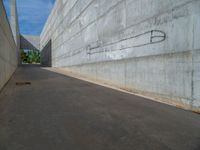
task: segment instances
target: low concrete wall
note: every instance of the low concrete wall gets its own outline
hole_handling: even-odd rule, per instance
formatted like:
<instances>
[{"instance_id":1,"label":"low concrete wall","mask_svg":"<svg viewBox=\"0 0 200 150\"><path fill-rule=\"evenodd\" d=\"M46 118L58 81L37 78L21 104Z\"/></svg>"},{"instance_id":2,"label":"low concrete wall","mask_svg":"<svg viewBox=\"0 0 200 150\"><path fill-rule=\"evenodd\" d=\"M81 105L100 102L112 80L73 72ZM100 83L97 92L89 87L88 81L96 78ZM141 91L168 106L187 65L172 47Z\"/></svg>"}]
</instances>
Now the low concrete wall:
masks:
<instances>
[{"instance_id":1,"label":"low concrete wall","mask_svg":"<svg viewBox=\"0 0 200 150\"><path fill-rule=\"evenodd\" d=\"M52 42L52 63L53 67L60 67L67 68L74 72L80 73L96 80L100 80L107 83L129 90L145 94L176 105L182 106L187 109L200 110L200 30L200 0L167 0L163 1L157 0L100 0L88 0L84 1L78 0L57 0L41 35L41 49L43 49L50 39Z\"/></svg>"},{"instance_id":2,"label":"low concrete wall","mask_svg":"<svg viewBox=\"0 0 200 150\"><path fill-rule=\"evenodd\" d=\"M20 35L20 48L23 49L36 50L40 50L40 38L39 36L25 35Z\"/></svg>"},{"instance_id":3,"label":"low concrete wall","mask_svg":"<svg viewBox=\"0 0 200 150\"><path fill-rule=\"evenodd\" d=\"M0 91L5 84L8 81L15 70L18 64L18 50L16 45L12 33L5 11L2 1L0 1Z\"/></svg>"}]
</instances>

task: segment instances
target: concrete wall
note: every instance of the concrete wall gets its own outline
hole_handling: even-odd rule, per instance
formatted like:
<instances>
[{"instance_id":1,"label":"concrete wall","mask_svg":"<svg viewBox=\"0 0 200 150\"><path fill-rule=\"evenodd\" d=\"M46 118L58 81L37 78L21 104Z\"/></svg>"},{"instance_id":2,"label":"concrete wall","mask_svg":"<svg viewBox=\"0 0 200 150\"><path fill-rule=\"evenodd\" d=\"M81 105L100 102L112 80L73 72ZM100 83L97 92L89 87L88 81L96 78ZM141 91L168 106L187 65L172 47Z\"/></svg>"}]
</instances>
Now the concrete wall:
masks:
<instances>
[{"instance_id":1,"label":"concrete wall","mask_svg":"<svg viewBox=\"0 0 200 150\"><path fill-rule=\"evenodd\" d=\"M12 34L12 30L11 29L7 18L6 15L4 7L2 3L2 1L0 1L0 91L5 84L8 81L15 70L18 64L18 49L15 42L14 38Z\"/></svg>"},{"instance_id":2,"label":"concrete wall","mask_svg":"<svg viewBox=\"0 0 200 150\"><path fill-rule=\"evenodd\" d=\"M20 35L20 48L23 49L38 50L40 50L40 37L39 36L25 35Z\"/></svg>"},{"instance_id":3,"label":"concrete wall","mask_svg":"<svg viewBox=\"0 0 200 150\"><path fill-rule=\"evenodd\" d=\"M51 67L52 65L52 52L51 41L51 39L41 51L41 65L45 67Z\"/></svg>"},{"instance_id":4,"label":"concrete wall","mask_svg":"<svg viewBox=\"0 0 200 150\"><path fill-rule=\"evenodd\" d=\"M57 0L40 37L42 50L51 39L52 47L52 67L62 67L83 75L95 80L99 80L119 87L128 90L156 98L159 100L189 109L200 110L200 30L200 0L119 0Z\"/></svg>"},{"instance_id":5,"label":"concrete wall","mask_svg":"<svg viewBox=\"0 0 200 150\"><path fill-rule=\"evenodd\" d=\"M10 24L13 35L15 42L15 43L19 49L20 46L20 36L18 22L18 17L17 6L16 8L17 4L16 0L9 0L10 8Z\"/></svg>"}]
</instances>

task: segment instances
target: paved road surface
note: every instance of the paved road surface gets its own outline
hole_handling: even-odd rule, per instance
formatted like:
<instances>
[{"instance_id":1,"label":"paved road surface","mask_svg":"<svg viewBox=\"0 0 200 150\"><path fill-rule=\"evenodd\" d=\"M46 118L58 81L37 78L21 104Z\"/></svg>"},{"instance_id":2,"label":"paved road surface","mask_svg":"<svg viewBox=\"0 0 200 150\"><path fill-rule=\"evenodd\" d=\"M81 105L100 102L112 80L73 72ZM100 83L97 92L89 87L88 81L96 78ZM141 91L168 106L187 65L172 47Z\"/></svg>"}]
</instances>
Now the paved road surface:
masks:
<instances>
[{"instance_id":1,"label":"paved road surface","mask_svg":"<svg viewBox=\"0 0 200 150\"><path fill-rule=\"evenodd\" d=\"M0 150L200 150L200 115L155 102L142 98L117 91L93 84L49 71L43 69L38 66L24 66L17 69L16 73L3 90L0 95ZM30 81L32 85L16 85L15 83L21 81Z\"/></svg>"}]
</instances>

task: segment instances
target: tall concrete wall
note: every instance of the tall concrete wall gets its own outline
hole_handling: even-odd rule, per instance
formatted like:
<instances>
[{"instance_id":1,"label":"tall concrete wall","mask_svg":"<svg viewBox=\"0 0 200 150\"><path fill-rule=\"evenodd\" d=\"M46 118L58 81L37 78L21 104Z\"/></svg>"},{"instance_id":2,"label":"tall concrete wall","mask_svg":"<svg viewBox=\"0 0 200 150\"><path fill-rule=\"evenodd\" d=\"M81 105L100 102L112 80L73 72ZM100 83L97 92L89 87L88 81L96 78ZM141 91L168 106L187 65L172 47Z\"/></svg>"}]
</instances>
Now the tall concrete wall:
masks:
<instances>
[{"instance_id":1,"label":"tall concrete wall","mask_svg":"<svg viewBox=\"0 0 200 150\"><path fill-rule=\"evenodd\" d=\"M93 79L117 86L121 88L156 98L159 100L189 109L200 110L200 30L200 0L119 0L57 0L40 37L42 50L51 39L52 47L52 66L65 68Z\"/></svg>"},{"instance_id":2,"label":"tall concrete wall","mask_svg":"<svg viewBox=\"0 0 200 150\"><path fill-rule=\"evenodd\" d=\"M9 0L10 6L10 24L12 31L15 42L18 47L19 47L19 33L18 20L17 9L16 4L17 6L16 1L17 0Z\"/></svg>"},{"instance_id":3,"label":"tall concrete wall","mask_svg":"<svg viewBox=\"0 0 200 150\"><path fill-rule=\"evenodd\" d=\"M51 41L51 39L41 51L41 65L45 67L51 67L52 65L52 52Z\"/></svg>"},{"instance_id":4,"label":"tall concrete wall","mask_svg":"<svg viewBox=\"0 0 200 150\"><path fill-rule=\"evenodd\" d=\"M0 1L0 90L10 78L13 73L15 70L18 64L18 49L15 42L14 37L12 34L12 31L10 27L8 19L7 19L4 7L2 1Z\"/></svg>"}]
</instances>

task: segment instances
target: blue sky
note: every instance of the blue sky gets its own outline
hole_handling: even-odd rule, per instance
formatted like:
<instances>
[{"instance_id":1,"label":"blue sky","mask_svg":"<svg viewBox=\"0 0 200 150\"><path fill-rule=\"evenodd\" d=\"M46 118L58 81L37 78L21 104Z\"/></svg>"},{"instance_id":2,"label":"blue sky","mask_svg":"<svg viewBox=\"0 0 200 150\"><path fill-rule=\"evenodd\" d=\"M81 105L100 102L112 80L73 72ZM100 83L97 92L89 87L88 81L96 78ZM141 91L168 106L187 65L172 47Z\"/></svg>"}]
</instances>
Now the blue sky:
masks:
<instances>
[{"instance_id":1,"label":"blue sky","mask_svg":"<svg viewBox=\"0 0 200 150\"><path fill-rule=\"evenodd\" d=\"M45 23L52 8L54 3L54 0L17 0L17 6L20 32L22 34L35 35L39 35L41 32ZM3 0L9 18L10 13L9 10L9 0Z\"/></svg>"}]
</instances>

